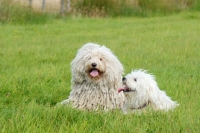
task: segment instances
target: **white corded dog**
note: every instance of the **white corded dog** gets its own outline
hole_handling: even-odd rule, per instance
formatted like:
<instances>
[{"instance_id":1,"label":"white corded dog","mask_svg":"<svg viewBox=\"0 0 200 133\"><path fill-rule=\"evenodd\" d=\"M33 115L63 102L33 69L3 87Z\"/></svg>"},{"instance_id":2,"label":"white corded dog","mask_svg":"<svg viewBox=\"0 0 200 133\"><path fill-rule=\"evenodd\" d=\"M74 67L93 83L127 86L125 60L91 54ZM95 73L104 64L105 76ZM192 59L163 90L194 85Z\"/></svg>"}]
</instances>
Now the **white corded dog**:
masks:
<instances>
[{"instance_id":1,"label":"white corded dog","mask_svg":"<svg viewBox=\"0 0 200 133\"><path fill-rule=\"evenodd\" d=\"M123 81L123 87L118 90L118 92L119 94L122 90L125 95L125 103L122 110L126 115L126 113L131 111L140 110L144 108L149 105L153 107L153 109L158 110L162 110L167 111L173 109L177 106L178 106L177 102L171 100L170 97L168 97L164 91L160 90L157 84L153 75L149 74L144 70L135 70L128 74L122 79Z\"/></svg>"},{"instance_id":2,"label":"white corded dog","mask_svg":"<svg viewBox=\"0 0 200 133\"><path fill-rule=\"evenodd\" d=\"M104 46L97 45L99 44L88 43L81 47L78 52L76 56L73 60L71 64L72 78L71 83L72 81L72 86L70 94L68 99L62 101L61 104L64 105L71 103L72 107L85 110L105 110L105 111L109 110L118 109L122 108L124 101L124 93L118 93L117 91L122 85L122 81L123 67L118 58L111 52L112 51Z\"/></svg>"}]
</instances>

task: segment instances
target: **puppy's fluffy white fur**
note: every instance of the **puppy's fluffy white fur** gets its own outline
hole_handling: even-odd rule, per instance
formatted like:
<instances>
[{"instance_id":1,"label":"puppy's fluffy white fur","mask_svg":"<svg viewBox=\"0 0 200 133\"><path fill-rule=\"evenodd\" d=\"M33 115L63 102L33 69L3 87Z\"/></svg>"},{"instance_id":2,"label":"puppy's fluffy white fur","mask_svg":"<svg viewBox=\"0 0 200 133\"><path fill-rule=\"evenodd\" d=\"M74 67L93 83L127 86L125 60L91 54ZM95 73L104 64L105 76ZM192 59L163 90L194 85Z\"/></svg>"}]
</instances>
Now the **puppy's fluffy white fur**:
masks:
<instances>
[{"instance_id":1,"label":"puppy's fluffy white fur","mask_svg":"<svg viewBox=\"0 0 200 133\"><path fill-rule=\"evenodd\" d=\"M123 87L118 90L119 94L122 90L125 95L125 103L123 107L123 111L125 114L130 111L133 112L136 110L140 110L144 108L149 105L150 106L154 108L152 109L158 110L162 110L167 111L173 109L177 106L178 106L177 102L171 100L170 97L168 97L164 91L160 90L158 86L154 76L150 74L149 74L144 70L135 70L128 74L123 78Z\"/></svg>"},{"instance_id":2,"label":"puppy's fluffy white fur","mask_svg":"<svg viewBox=\"0 0 200 133\"><path fill-rule=\"evenodd\" d=\"M101 109L106 110L110 110L118 108L122 108L124 101L124 93L117 93L117 89L122 86L122 81L123 67L118 58L111 52L112 51L104 46L97 45L99 44L88 43L83 46L78 52L76 56L71 63L72 78L71 83L72 81L72 89L69 96L67 100L62 101L61 105L71 103L74 108L90 110L96 110Z\"/></svg>"}]
</instances>

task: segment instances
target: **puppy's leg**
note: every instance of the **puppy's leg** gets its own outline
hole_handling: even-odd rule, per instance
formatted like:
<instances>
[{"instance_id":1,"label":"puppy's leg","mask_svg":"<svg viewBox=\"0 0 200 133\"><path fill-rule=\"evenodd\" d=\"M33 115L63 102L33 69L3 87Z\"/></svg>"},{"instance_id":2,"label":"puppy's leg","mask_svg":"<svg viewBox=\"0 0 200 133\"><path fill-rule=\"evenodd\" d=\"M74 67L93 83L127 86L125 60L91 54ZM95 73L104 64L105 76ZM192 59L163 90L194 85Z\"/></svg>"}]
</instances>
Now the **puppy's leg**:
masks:
<instances>
[{"instance_id":1,"label":"puppy's leg","mask_svg":"<svg viewBox=\"0 0 200 133\"><path fill-rule=\"evenodd\" d=\"M126 114L127 114L127 108L128 104L126 103L125 102L122 108L123 113Z\"/></svg>"}]
</instances>

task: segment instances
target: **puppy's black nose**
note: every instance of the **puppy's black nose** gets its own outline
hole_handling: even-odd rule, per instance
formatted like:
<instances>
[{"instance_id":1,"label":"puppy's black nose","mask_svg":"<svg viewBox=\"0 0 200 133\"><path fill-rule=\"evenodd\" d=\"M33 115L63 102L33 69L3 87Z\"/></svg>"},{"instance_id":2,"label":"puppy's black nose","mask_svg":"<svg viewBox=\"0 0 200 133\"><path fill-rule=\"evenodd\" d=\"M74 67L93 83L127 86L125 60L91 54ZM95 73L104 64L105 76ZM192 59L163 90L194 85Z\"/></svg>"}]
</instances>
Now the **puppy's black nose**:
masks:
<instances>
[{"instance_id":1,"label":"puppy's black nose","mask_svg":"<svg viewBox=\"0 0 200 133\"><path fill-rule=\"evenodd\" d=\"M96 63L92 63L92 67L96 67L98 65Z\"/></svg>"},{"instance_id":2,"label":"puppy's black nose","mask_svg":"<svg viewBox=\"0 0 200 133\"><path fill-rule=\"evenodd\" d=\"M125 81L127 79L124 77L123 76L122 81Z\"/></svg>"}]
</instances>

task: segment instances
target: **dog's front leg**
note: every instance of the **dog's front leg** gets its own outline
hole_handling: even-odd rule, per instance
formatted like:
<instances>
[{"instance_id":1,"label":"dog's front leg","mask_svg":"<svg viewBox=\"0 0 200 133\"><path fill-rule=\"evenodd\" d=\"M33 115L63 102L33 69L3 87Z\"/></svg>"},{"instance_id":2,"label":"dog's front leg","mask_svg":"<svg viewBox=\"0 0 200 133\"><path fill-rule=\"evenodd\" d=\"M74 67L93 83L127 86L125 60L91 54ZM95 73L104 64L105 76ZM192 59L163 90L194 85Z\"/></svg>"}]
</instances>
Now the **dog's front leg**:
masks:
<instances>
[{"instance_id":1,"label":"dog's front leg","mask_svg":"<svg viewBox=\"0 0 200 133\"><path fill-rule=\"evenodd\" d=\"M127 106L129 106L125 103L122 108L123 113L126 114L127 114Z\"/></svg>"},{"instance_id":2,"label":"dog's front leg","mask_svg":"<svg viewBox=\"0 0 200 133\"><path fill-rule=\"evenodd\" d=\"M70 100L68 99L64 100L61 102L61 105L66 105L70 103Z\"/></svg>"}]
</instances>

